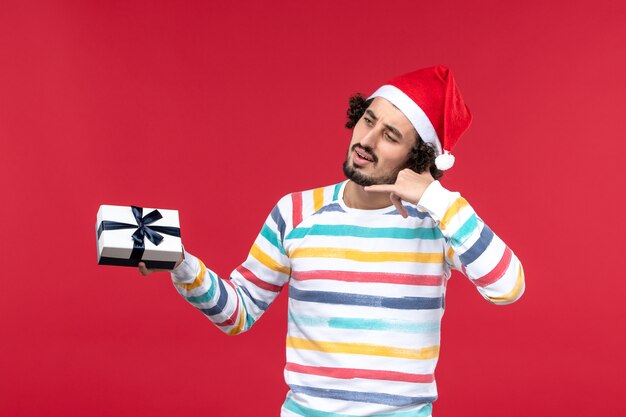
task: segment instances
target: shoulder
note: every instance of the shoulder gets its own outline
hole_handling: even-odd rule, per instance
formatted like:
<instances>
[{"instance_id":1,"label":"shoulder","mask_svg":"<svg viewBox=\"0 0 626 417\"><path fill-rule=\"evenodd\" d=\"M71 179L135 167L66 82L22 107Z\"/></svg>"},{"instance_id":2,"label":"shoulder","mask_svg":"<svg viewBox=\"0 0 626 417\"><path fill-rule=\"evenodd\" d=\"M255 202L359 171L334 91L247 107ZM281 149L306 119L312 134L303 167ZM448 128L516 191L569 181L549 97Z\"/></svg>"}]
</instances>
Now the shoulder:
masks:
<instances>
[{"instance_id":1,"label":"shoulder","mask_svg":"<svg viewBox=\"0 0 626 417\"><path fill-rule=\"evenodd\" d=\"M288 225L287 229L293 229L304 219L336 203L340 197L341 191L346 181L330 185L324 186L302 191L293 192L282 197L278 202L273 211L282 218L284 222Z\"/></svg>"}]
</instances>

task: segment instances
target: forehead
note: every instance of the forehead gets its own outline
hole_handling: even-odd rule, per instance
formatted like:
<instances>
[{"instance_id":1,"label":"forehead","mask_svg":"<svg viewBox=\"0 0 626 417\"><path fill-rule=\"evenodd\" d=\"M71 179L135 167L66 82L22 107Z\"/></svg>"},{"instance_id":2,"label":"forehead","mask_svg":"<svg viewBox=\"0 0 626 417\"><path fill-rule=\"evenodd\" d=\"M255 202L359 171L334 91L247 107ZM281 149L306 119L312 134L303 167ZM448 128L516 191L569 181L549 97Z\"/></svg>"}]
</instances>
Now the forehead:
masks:
<instances>
[{"instance_id":1,"label":"forehead","mask_svg":"<svg viewBox=\"0 0 626 417\"><path fill-rule=\"evenodd\" d=\"M367 109L372 111L378 119L384 120L384 122L393 126L399 130L404 134L414 130L413 126L405 115L394 105L386 99L381 97L376 97Z\"/></svg>"}]
</instances>

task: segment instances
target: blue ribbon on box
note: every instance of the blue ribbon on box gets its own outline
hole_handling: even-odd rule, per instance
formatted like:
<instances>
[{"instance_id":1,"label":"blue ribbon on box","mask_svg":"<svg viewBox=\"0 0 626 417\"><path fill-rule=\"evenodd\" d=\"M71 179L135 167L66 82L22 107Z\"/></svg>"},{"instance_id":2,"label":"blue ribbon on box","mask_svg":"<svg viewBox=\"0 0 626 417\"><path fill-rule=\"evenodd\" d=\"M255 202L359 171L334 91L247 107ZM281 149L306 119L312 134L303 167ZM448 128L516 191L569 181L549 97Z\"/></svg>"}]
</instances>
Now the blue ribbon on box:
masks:
<instances>
[{"instance_id":1,"label":"blue ribbon on box","mask_svg":"<svg viewBox=\"0 0 626 417\"><path fill-rule=\"evenodd\" d=\"M157 225L147 226L164 217L161 213L156 209L143 216L143 208L135 206L131 206L132 212L137 224L131 224L120 222L103 220L100 225L97 232L97 238L99 239L102 232L106 230L136 229L131 237L133 241L133 248L129 260L120 259L116 261L114 258L106 258L106 264L137 266L142 257L145 250L145 238L151 241L154 245L158 246L164 238L160 233L166 234L171 236L180 237L180 228L169 226L159 226ZM148 261L146 263L148 267L165 267L169 266L170 262Z\"/></svg>"}]
</instances>

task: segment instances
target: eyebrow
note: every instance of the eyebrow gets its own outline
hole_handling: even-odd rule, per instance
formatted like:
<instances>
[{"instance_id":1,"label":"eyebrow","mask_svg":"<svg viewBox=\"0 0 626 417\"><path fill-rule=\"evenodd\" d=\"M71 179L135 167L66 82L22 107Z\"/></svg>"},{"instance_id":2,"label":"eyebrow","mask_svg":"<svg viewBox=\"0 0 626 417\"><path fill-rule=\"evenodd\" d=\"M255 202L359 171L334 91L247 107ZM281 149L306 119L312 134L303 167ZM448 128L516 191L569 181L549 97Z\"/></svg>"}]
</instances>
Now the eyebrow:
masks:
<instances>
[{"instance_id":1,"label":"eyebrow","mask_svg":"<svg viewBox=\"0 0 626 417\"><path fill-rule=\"evenodd\" d=\"M398 138L403 139L403 136L399 130L391 125L387 124L384 124L385 127L390 130L393 134L397 136ZM366 113L373 119L378 122L378 118L372 110L368 109L366 109Z\"/></svg>"}]
</instances>

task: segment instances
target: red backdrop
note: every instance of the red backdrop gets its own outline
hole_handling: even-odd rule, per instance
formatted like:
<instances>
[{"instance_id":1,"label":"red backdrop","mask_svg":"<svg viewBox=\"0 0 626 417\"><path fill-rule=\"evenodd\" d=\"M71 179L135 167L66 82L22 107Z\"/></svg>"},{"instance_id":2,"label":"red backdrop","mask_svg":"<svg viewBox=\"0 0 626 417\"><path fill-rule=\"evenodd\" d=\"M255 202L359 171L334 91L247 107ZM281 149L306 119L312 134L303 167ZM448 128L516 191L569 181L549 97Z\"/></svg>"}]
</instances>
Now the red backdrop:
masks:
<instances>
[{"instance_id":1,"label":"red backdrop","mask_svg":"<svg viewBox=\"0 0 626 417\"><path fill-rule=\"evenodd\" d=\"M356 92L369 93L388 78L421 67L442 63L451 67L476 119L456 150L457 164L442 181L448 188L461 191L487 223L512 247L525 265L528 289L520 302L501 308L484 301L462 275L454 276L449 287L438 376L440 398L435 404L435 416L623 415L624 332L622 299L626 286L622 260L624 170L617 167L624 154L626 71L626 7L619 1L339 1L293 2L37 1L4 0L0 7L0 227L3 273L0 282L0 416L169 416L174 415L277 416L287 390L282 379L286 325L286 293L250 332L234 338L225 336L177 295L166 273L141 278L135 269L96 266L94 225L99 204L129 204L180 209L185 246L224 276L244 259L271 206L285 193L338 182L350 132L343 127L347 97Z\"/></svg>"}]
</instances>

